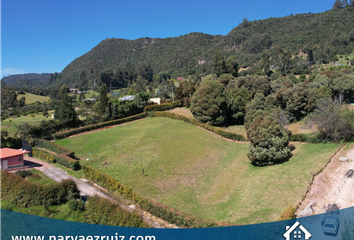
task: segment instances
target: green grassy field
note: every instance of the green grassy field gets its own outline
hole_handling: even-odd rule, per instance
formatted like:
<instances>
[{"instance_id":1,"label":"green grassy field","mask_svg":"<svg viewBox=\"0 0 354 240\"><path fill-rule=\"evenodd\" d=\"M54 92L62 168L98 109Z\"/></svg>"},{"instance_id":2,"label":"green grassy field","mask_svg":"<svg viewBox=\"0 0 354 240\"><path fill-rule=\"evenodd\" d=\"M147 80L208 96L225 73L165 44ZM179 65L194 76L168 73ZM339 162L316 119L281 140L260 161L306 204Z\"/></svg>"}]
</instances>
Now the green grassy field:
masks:
<instances>
[{"instance_id":1,"label":"green grassy field","mask_svg":"<svg viewBox=\"0 0 354 240\"><path fill-rule=\"evenodd\" d=\"M164 118L149 118L143 120L84 135L56 141L56 143L75 151L76 155L81 158L81 164L87 164L102 171L114 177L124 185L132 187L134 191L161 203L193 216L218 221L245 224L275 221L286 206L291 205L295 206L305 193L312 177L312 173L318 171L339 146L326 145L322 148L311 144L296 144L294 155L289 161L279 165L264 167L253 167L247 158L247 144L229 142L194 126L180 121ZM119 145L114 149L114 144L122 144L121 155Z\"/></svg>"},{"instance_id":2,"label":"green grassy field","mask_svg":"<svg viewBox=\"0 0 354 240\"><path fill-rule=\"evenodd\" d=\"M11 137L12 135L16 133L17 129L16 126L20 125L23 123L27 123L31 125L33 125L37 124L41 121L44 120L48 120L52 119L51 116L52 113L54 113L54 110L50 111L48 111L48 113L49 117L47 118L40 113L38 114L34 114L34 117L30 114L26 116L16 117L12 117L8 118L1 122L1 130L9 131L8 132Z\"/></svg>"},{"instance_id":3,"label":"green grassy field","mask_svg":"<svg viewBox=\"0 0 354 240\"><path fill-rule=\"evenodd\" d=\"M26 93L24 94L19 94L17 97L18 101L21 97L25 97L26 99L25 98L25 103L28 104L35 103L37 101L42 102L40 103L45 102L46 102L50 100L50 98L46 96L35 95L30 93Z\"/></svg>"}]
</instances>

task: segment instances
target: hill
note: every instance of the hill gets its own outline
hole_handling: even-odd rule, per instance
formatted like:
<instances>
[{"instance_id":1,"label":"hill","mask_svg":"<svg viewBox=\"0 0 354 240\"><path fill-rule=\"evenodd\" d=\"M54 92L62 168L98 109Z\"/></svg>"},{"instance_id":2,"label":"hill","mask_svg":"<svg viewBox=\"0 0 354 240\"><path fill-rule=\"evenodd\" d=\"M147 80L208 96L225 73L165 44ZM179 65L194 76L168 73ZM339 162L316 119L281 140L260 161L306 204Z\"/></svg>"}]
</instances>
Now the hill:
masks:
<instances>
[{"instance_id":1,"label":"hill","mask_svg":"<svg viewBox=\"0 0 354 240\"><path fill-rule=\"evenodd\" d=\"M187 73L191 74L197 67L202 72L210 70L212 65L213 55L216 49L221 49L225 57L235 55L242 66L246 67L259 62L261 52L266 48L270 49L271 56L275 54L277 46L290 49L293 53L297 53L307 47L315 48L319 50L327 48L331 57L335 54L343 54L350 53L354 48L354 7L346 7L341 9L333 9L322 13L314 14L310 13L293 15L280 18L272 18L250 22L245 19L240 25L231 30L227 36L198 33L191 33L183 36L171 38L142 38L134 40L129 40L112 38L103 40L89 52L71 62L62 72L58 81L68 84L78 83L80 71L86 70L89 79L94 79L90 71L95 67L100 70L109 69L115 71L119 66L123 66L129 61L137 67L142 63L149 62L155 74L168 71L176 77ZM315 53L315 58L319 59L320 52Z\"/></svg>"},{"instance_id":2,"label":"hill","mask_svg":"<svg viewBox=\"0 0 354 240\"><path fill-rule=\"evenodd\" d=\"M35 87L41 87L44 85L49 83L49 79L51 75L51 73L43 73L39 74L35 73L30 73L28 74L20 74L12 75L5 77L4 76L1 80L9 87L23 87L21 86L30 87L28 86Z\"/></svg>"}]
</instances>

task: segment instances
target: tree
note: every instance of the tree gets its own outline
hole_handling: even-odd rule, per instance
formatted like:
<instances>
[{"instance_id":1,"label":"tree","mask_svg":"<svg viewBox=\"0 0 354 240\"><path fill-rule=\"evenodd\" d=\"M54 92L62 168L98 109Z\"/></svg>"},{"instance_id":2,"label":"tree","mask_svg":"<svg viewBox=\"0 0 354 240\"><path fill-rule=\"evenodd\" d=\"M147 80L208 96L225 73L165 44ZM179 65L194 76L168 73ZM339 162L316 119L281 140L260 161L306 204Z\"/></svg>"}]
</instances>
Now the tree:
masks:
<instances>
[{"instance_id":1,"label":"tree","mask_svg":"<svg viewBox=\"0 0 354 240\"><path fill-rule=\"evenodd\" d=\"M82 91L79 96L78 102L79 100L80 104L82 101L86 99L85 95Z\"/></svg>"},{"instance_id":2,"label":"tree","mask_svg":"<svg viewBox=\"0 0 354 240\"><path fill-rule=\"evenodd\" d=\"M65 123L69 126L74 126L77 120L77 116L74 108L73 107L69 98L66 94L60 104L60 105L55 108L54 115L55 119L60 120L58 121L63 122Z\"/></svg>"},{"instance_id":3,"label":"tree","mask_svg":"<svg viewBox=\"0 0 354 240\"><path fill-rule=\"evenodd\" d=\"M345 75L341 77L334 79L332 83L332 87L334 95L338 97L340 100L341 101L343 95L345 101L352 102L354 102L354 77L350 75Z\"/></svg>"},{"instance_id":4,"label":"tree","mask_svg":"<svg viewBox=\"0 0 354 240\"><path fill-rule=\"evenodd\" d=\"M269 77L263 76L257 76L259 75L253 76L249 75L244 77L239 77L237 80L237 85L239 88L243 86L247 89L252 96L252 97L257 93L261 93L265 95L265 96L269 95L271 90L271 86Z\"/></svg>"},{"instance_id":5,"label":"tree","mask_svg":"<svg viewBox=\"0 0 354 240\"><path fill-rule=\"evenodd\" d=\"M153 70L150 63L142 63L138 68L138 75L141 75L144 79L148 80L149 83L153 81Z\"/></svg>"},{"instance_id":6,"label":"tree","mask_svg":"<svg viewBox=\"0 0 354 240\"><path fill-rule=\"evenodd\" d=\"M322 99L317 103L317 107L314 111L309 117L306 121L306 124L311 127L316 124L319 131L322 135L324 139L328 139L334 141L339 141L343 139L348 139L354 136L354 112L347 107L343 106L343 104L337 99L334 100L330 98Z\"/></svg>"},{"instance_id":7,"label":"tree","mask_svg":"<svg viewBox=\"0 0 354 240\"><path fill-rule=\"evenodd\" d=\"M84 91L87 90L88 84L88 82L85 71L83 69L80 74L80 86Z\"/></svg>"},{"instance_id":8,"label":"tree","mask_svg":"<svg viewBox=\"0 0 354 240\"><path fill-rule=\"evenodd\" d=\"M231 74L232 76L237 77L238 75L239 68L236 57L234 56L230 56L226 61L226 66L227 72Z\"/></svg>"},{"instance_id":9,"label":"tree","mask_svg":"<svg viewBox=\"0 0 354 240\"><path fill-rule=\"evenodd\" d=\"M108 105L108 99L109 101L107 94L107 88L105 84L102 84L100 89L100 93L98 107L98 111L99 111L98 113L102 115L104 114Z\"/></svg>"},{"instance_id":10,"label":"tree","mask_svg":"<svg viewBox=\"0 0 354 240\"><path fill-rule=\"evenodd\" d=\"M7 109L10 107L14 108L18 106L17 96L16 92L12 90L12 89L6 86L2 86L1 89L1 108L3 109Z\"/></svg>"},{"instance_id":11,"label":"tree","mask_svg":"<svg viewBox=\"0 0 354 240\"><path fill-rule=\"evenodd\" d=\"M61 100L65 98L70 91L70 89L64 84L60 87L59 92L59 99L61 99Z\"/></svg>"},{"instance_id":12,"label":"tree","mask_svg":"<svg viewBox=\"0 0 354 240\"><path fill-rule=\"evenodd\" d=\"M245 107L249 102L251 100L251 96L247 90L244 87L238 88L237 87L233 89L229 89L225 90L225 94L228 113L230 122L238 124L243 124L245 115Z\"/></svg>"},{"instance_id":13,"label":"tree","mask_svg":"<svg viewBox=\"0 0 354 240\"><path fill-rule=\"evenodd\" d=\"M354 0L350 0L349 5L350 6L352 6L353 8L354 4Z\"/></svg>"},{"instance_id":14,"label":"tree","mask_svg":"<svg viewBox=\"0 0 354 240\"><path fill-rule=\"evenodd\" d=\"M135 83L134 91L137 93L144 92L146 92L146 88L147 84L148 81L144 79L140 74L137 78L136 82Z\"/></svg>"},{"instance_id":15,"label":"tree","mask_svg":"<svg viewBox=\"0 0 354 240\"><path fill-rule=\"evenodd\" d=\"M333 5L332 8L335 9L339 9L343 7L343 5L341 1L342 0L336 0Z\"/></svg>"},{"instance_id":16,"label":"tree","mask_svg":"<svg viewBox=\"0 0 354 240\"><path fill-rule=\"evenodd\" d=\"M113 71L109 69L104 70L101 74L101 77L100 78L102 83L104 83L107 87L107 88L109 87L111 91L112 87L112 85L114 81L115 80Z\"/></svg>"},{"instance_id":17,"label":"tree","mask_svg":"<svg viewBox=\"0 0 354 240\"><path fill-rule=\"evenodd\" d=\"M264 73L269 77L271 76L270 64L269 55L267 50L265 50L262 52L260 64L260 68L263 69Z\"/></svg>"},{"instance_id":18,"label":"tree","mask_svg":"<svg viewBox=\"0 0 354 240\"><path fill-rule=\"evenodd\" d=\"M184 107L185 106L190 106L192 97L199 85L199 83L197 83L191 80L183 80L179 83L179 87L177 87L174 93L177 100L181 101Z\"/></svg>"},{"instance_id":19,"label":"tree","mask_svg":"<svg viewBox=\"0 0 354 240\"><path fill-rule=\"evenodd\" d=\"M190 109L195 118L204 123L207 123L211 125L221 125L225 122L226 118L226 103L223 86L217 81L206 81L200 85L197 91L193 95L192 99L192 103Z\"/></svg>"},{"instance_id":20,"label":"tree","mask_svg":"<svg viewBox=\"0 0 354 240\"><path fill-rule=\"evenodd\" d=\"M250 142L249 149L248 157L252 164L258 166L272 165L286 160L291 157L291 151L289 147L289 138L287 133L273 117L271 114L263 116L257 116L252 122L247 129L247 136Z\"/></svg>"},{"instance_id":21,"label":"tree","mask_svg":"<svg viewBox=\"0 0 354 240\"><path fill-rule=\"evenodd\" d=\"M226 64L223 56L220 50L216 50L214 55L213 57L214 59L213 70L217 77L220 77L221 74L225 73L226 69Z\"/></svg>"}]
</instances>

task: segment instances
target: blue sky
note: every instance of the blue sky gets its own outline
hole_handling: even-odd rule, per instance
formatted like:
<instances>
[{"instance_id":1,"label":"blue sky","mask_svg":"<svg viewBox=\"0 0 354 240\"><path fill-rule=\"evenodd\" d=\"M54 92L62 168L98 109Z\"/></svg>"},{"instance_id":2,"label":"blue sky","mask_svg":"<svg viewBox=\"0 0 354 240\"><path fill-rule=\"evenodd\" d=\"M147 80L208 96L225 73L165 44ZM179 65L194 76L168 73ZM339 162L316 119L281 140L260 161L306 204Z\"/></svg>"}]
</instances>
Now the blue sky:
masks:
<instances>
[{"instance_id":1,"label":"blue sky","mask_svg":"<svg viewBox=\"0 0 354 240\"><path fill-rule=\"evenodd\" d=\"M282 0L268 1L264 0L242 1L237 0L201 1L186 0L172 1L152 0L148 1L134 0L129 1L113 0L87 0L83 1L73 0L62 0L58 1L44 0L1 0L1 77L14 74L25 73L45 73L60 72L72 61L89 51L105 38L113 38L135 39L143 37L158 37L162 38L179 36L194 32L201 32L215 35L219 34L226 35L245 18L251 20L265 19L271 17L281 17L292 14L309 12L316 13L326 11L332 8L334 0L302 0L292 1Z\"/></svg>"}]
</instances>

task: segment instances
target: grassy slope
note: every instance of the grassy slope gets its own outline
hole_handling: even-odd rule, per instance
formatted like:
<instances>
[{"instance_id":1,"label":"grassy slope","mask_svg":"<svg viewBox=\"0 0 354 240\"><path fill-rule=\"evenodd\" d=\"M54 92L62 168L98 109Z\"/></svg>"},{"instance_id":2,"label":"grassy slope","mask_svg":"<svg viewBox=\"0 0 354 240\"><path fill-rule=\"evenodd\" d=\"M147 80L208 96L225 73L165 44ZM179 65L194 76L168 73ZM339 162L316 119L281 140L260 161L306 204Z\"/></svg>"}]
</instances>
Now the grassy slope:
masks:
<instances>
[{"instance_id":1,"label":"grassy slope","mask_svg":"<svg viewBox=\"0 0 354 240\"><path fill-rule=\"evenodd\" d=\"M17 118L12 117L8 118L1 122L1 130L9 131L8 132L11 137L17 130L16 126L20 125L23 123L27 123L30 125L35 125L39 123L43 120L48 120L52 119L51 116L52 113L54 113L54 110L51 111L48 111L48 113L49 117L47 118L40 113L38 114L34 114L35 116L33 117L31 116L32 114L30 114L26 116L16 117Z\"/></svg>"},{"instance_id":2,"label":"grassy slope","mask_svg":"<svg viewBox=\"0 0 354 240\"><path fill-rule=\"evenodd\" d=\"M125 185L132 187L136 192L191 215L212 220L226 221L242 224L256 223L276 220L287 205L296 205L301 199L312 177L311 173L321 168L338 146L330 146L322 148L309 144L297 144L294 156L290 161L283 164L269 167L253 167L247 158L247 144L240 144L227 141L184 122L163 118L149 118L144 120L131 123L106 130L57 141L57 143L74 151L81 158L91 160L83 162L113 176ZM117 154L113 155L113 143L122 145L122 155ZM107 161L108 165L102 166L103 162ZM142 176L142 168L146 172Z\"/></svg>"},{"instance_id":3,"label":"grassy slope","mask_svg":"<svg viewBox=\"0 0 354 240\"><path fill-rule=\"evenodd\" d=\"M26 99L25 103L28 104L35 103L37 101L42 102L40 103L45 102L46 102L50 100L50 98L46 96L35 95L30 93L27 93L23 94L19 94L17 97L18 101L21 97L25 97Z\"/></svg>"}]
</instances>

